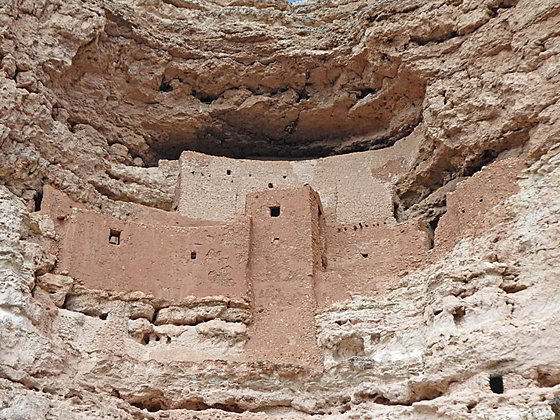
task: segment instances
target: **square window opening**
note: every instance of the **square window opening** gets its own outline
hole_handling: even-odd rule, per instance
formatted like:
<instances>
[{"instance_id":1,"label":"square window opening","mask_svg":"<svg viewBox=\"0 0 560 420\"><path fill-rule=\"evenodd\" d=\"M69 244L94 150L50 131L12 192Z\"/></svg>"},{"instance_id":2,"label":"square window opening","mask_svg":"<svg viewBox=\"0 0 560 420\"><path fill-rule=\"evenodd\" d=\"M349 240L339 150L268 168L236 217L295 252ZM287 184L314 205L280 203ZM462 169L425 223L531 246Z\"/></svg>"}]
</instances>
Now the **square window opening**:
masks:
<instances>
[{"instance_id":1,"label":"square window opening","mask_svg":"<svg viewBox=\"0 0 560 420\"><path fill-rule=\"evenodd\" d=\"M273 217L279 217L280 215L280 206L273 206L269 208L270 210L270 216Z\"/></svg>"},{"instance_id":2,"label":"square window opening","mask_svg":"<svg viewBox=\"0 0 560 420\"><path fill-rule=\"evenodd\" d=\"M110 229L109 239L109 243L115 245L120 245L121 239L121 231Z\"/></svg>"}]
</instances>

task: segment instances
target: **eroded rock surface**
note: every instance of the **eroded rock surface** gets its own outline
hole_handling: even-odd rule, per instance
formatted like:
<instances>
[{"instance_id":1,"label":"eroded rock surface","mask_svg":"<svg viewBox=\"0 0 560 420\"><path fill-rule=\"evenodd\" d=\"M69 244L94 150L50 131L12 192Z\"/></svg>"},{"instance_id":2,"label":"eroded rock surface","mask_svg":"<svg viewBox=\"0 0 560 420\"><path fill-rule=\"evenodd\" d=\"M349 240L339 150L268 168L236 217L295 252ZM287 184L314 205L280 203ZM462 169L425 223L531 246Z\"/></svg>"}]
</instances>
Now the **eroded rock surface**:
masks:
<instances>
[{"instance_id":1,"label":"eroded rock surface","mask_svg":"<svg viewBox=\"0 0 560 420\"><path fill-rule=\"evenodd\" d=\"M81 1L44 0L0 2L0 350L0 419L164 419L267 418L554 419L560 388L558 279L560 275L560 2L553 0L415 1L314 1L292 4L278 0L173 0ZM152 284L142 290L142 264L130 282L135 288L103 287L121 277L74 275L72 252L59 252L69 235L61 227L83 214L136 225L141 232L149 218L154 237L172 225L205 229L205 223L177 217L197 190L186 186L179 157L186 150L234 158L315 158L348 153L336 171L326 167L319 180L309 175L325 161L287 162L263 167L295 168L288 175L322 190L327 243L313 243L314 250L327 246L323 260L314 253L310 271L295 273L310 282L304 292L262 300L250 290L266 290L266 282L238 295L184 296ZM301 327L314 349L308 363L289 363L275 356L293 336L280 334L285 313L302 313ZM375 194L360 194L365 167L379 183L385 201L371 200L371 214L385 214L370 227L352 211L354 200L363 204ZM406 157L357 167L351 153L372 150ZM69 196L52 212L40 208L49 187ZM216 264L209 279L225 282L232 268L215 252ZM266 189L282 189L280 184L257 173ZM262 271L262 278L288 268L277 265ZM254 331L267 331L255 350ZM234 196L231 212L245 208ZM205 193L215 181L197 183ZM204 215L203 201L196 201L196 212ZM222 221L215 209L209 219ZM352 250L354 261L340 250Z\"/></svg>"}]
</instances>

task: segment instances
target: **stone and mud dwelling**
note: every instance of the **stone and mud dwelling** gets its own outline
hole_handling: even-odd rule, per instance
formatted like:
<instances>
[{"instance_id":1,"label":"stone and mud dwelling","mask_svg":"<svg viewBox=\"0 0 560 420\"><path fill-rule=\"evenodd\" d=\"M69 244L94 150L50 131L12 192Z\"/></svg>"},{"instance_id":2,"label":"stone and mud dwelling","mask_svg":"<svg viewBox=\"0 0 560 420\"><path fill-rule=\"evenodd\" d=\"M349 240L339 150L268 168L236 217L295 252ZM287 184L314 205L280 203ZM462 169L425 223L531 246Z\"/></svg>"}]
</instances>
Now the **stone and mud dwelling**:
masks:
<instances>
[{"instance_id":1,"label":"stone and mud dwelling","mask_svg":"<svg viewBox=\"0 0 560 420\"><path fill-rule=\"evenodd\" d=\"M553 420L560 416L560 0L306 0L0 0L0 420L94 419L131 420L242 419L488 419Z\"/></svg>"}]
</instances>

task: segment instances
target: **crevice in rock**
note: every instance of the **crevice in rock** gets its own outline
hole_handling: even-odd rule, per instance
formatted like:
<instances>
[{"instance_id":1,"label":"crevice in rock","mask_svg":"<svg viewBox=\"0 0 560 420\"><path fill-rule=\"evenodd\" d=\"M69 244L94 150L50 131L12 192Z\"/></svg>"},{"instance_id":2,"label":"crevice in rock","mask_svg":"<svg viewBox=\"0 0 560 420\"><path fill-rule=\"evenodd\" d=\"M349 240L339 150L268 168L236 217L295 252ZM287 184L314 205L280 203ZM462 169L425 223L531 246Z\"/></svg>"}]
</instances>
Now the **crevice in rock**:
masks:
<instances>
[{"instance_id":1,"label":"crevice in rock","mask_svg":"<svg viewBox=\"0 0 560 420\"><path fill-rule=\"evenodd\" d=\"M443 211L436 213L433 217L433 218L427 220L427 226L428 238L429 244L428 249L433 249L435 244L435 233L438 225L441 218L446 212L446 206Z\"/></svg>"},{"instance_id":2,"label":"crevice in rock","mask_svg":"<svg viewBox=\"0 0 560 420\"><path fill-rule=\"evenodd\" d=\"M173 88L169 82L166 82L163 78L162 80L159 87L159 91L162 92L167 93L173 91Z\"/></svg>"},{"instance_id":3,"label":"crevice in rock","mask_svg":"<svg viewBox=\"0 0 560 420\"><path fill-rule=\"evenodd\" d=\"M200 4L198 4L194 2L188 2L180 0L163 0L164 3L169 4L181 9L195 10L199 10L202 11L207 10L205 7Z\"/></svg>"},{"instance_id":4,"label":"crevice in rock","mask_svg":"<svg viewBox=\"0 0 560 420\"><path fill-rule=\"evenodd\" d=\"M436 37L416 38L414 37L410 38L410 42L414 43L420 46L423 46L433 42L434 43L439 43L447 41L451 39L459 36L459 34L455 31L451 31L443 35Z\"/></svg>"},{"instance_id":5,"label":"crevice in rock","mask_svg":"<svg viewBox=\"0 0 560 420\"><path fill-rule=\"evenodd\" d=\"M307 89L304 88L304 89L300 91L296 91L297 96L296 103L298 103L302 101L302 100L306 100L310 99L311 95L308 93Z\"/></svg>"},{"instance_id":6,"label":"crevice in rock","mask_svg":"<svg viewBox=\"0 0 560 420\"><path fill-rule=\"evenodd\" d=\"M454 38L459 37L470 34L480 28L475 26L470 32L460 34L455 30L450 31L444 34L438 36L416 37L411 37L409 41L417 45L422 46L432 43L442 43ZM508 9L516 6L519 0L506 0L494 6L488 8L490 14L490 18L492 19L498 16L499 9Z\"/></svg>"},{"instance_id":7,"label":"crevice in rock","mask_svg":"<svg viewBox=\"0 0 560 420\"><path fill-rule=\"evenodd\" d=\"M467 412L470 413L471 413L473 409L477 406L478 403L476 401L472 401L467 404Z\"/></svg>"},{"instance_id":8,"label":"crevice in rock","mask_svg":"<svg viewBox=\"0 0 560 420\"><path fill-rule=\"evenodd\" d=\"M491 13L491 17L493 18L498 16L498 11L501 9L509 9L515 7L519 1L520 0L506 0L504 1L503 1L497 5L489 7L489 9Z\"/></svg>"},{"instance_id":9,"label":"crevice in rock","mask_svg":"<svg viewBox=\"0 0 560 420\"><path fill-rule=\"evenodd\" d=\"M27 375L21 379L15 379L7 376L5 372L0 372L0 378L8 381L14 384L17 384L22 386L29 391L38 393L49 394L52 396L61 396L64 398L71 398L75 396L70 393L62 394L60 389L43 385L34 380L47 377L52 379L52 375L44 371Z\"/></svg>"},{"instance_id":10,"label":"crevice in rock","mask_svg":"<svg viewBox=\"0 0 560 420\"><path fill-rule=\"evenodd\" d=\"M395 406L399 405L404 406L411 406L413 402L407 403L409 402L402 402L392 401L385 397L381 394L376 392L370 393L372 392L359 392L354 395L354 401L358 404L364 402L372 402L376 404L391 406Z\"/></svg>"},{"instance_id":11,"label":"crevice in rock","mask_svg":"<svg viewBox=\"0 0 560 420\"><path fill-rule=\"evenodd\" d=\"M462 172L462 176L466 176L469 177L480 171L483 167L488 165L495 161L499 154L495 149L486 149L477 157L472 160L469 165L465 167Z\"/></svg>"},{"instance_id":12,"label":"crevice in rock","mask_svg":"<svg viewBox=\"0 0 560 420\"><path fill-rule=\"evenodd\" d=\"M178 410L203 411L213 409L231 413L242 413L247 411L235 403L216 403L211 405L207 404L200 398L196 398L190 400L182 401L178 403L174 404L162 401L154 401L150 400L144 401L137 401L129 402L129 404L141 410L145 410L149 412L156 412L170 410Z\"/></svg>"},{"instance_id":13,"label":"crevice in rock","mask_svg":"<svg viewBox=\"0 0 560 420\"><path fill-rule=\"evenodd\" d=\"M465 314L465 309L461 307L457 308L452 312L452 313L455 324L458 325L462 322Z\"/></svg>"},{"instance_id":14,"label":"crevice in rock","mask_svg":"<svg viewBox=\"0 0 560 420\"><path fill-rule=\"evenodd\" d=\"M131 202L127 197L119 193L113 189L108 188L108 187L97 182L94 180L90 181L90 185L100 194L114 201Z\"/></svg>"},{"instance_id":15,"label":"crevice in rock","mask_svg":"<svg viewBox=\"0 0 560 420\"><path fill-rule=\"evenodd\" d=\"M221 97L219 96L221 95L213 95L205 93L201 91L195 90L193 88L192 92L192 96L193 96L198 99L201 103L211 104Z\"/></svg>"},{"instance_id":16,"label":"crevice in rock","mask_svg":"<svg viewBox=\"0 0 560 420\"><path fill-rule=\"evenodd\" d=\"M34 204L34 211L37 212L41 210L42 203L43 197L43 192L41 191L37 191L33 198Z\"/></svg>"},{"instance_id":17,"label":"crevice in rock","mask_svg":"<svg viewBox=\"0 0 560 420\"><path fill-rule=\"evenodd\" d=\"M385 10L373 13L365 16L365 20L370 23L383 21L394 15L404 14L412 12L420 8L421 6L420 4L416 4L408 4L400 5L398 6L403 8L401 10L394 8L389 13Z\"/></svg>"},{"instance_id":18,"label":"crevice in rock","mask_svg":"<svg viewBox=\"0 0 560 420\"><path fill-rule=\"evenodd\" d=\"M156 320L158 316L159 312L161 308L156 308L153 313L152 320L151 318L150 322L155 325L156 324Z\"/></svg>"},{"instance_id":19,"label":"crevice in rock","mask_svg":"<svg viewBox=\"0 0 560 420\"><path fill-rule=\"evenodd\" d=\"M141 402L132 402L131 405L141 410L145 410L149 412L157 412L162 410L162 407L160 403L154 402L143 403Z\"/></svg>"},{"instance_id":20,"label":"crevice in rock","mask_svg":"<svg viewBox=\"0 0 560 420\"><path fill-rule=\"evenodd\" d=\"M122 177L116 174L109 170L106 170L105 173L110 179L117 181L122 182L126 184L135 184L137 183L128 178L124 177Z\"/></svg>"},{"instance_id":21,"label":"crevice in rock","mask_svg":"<svg viewBox=\"0 0 560 420\"><path fill-rule=\"evenodd\" d=\"M233 325L243 324L247 325L251 322L248 305L233 300L192 302L188 304L145 300L130 300L122 299L117 296L99 297L93 290L85 293L68 293L63 304L60 308L98 319L106 319L117 303L132 308L126 317L131 320L144 319L154 326L174 325L179 326L194 326L215 320L220 320ZM139 304L143 305L142 311L138 311ZM164 315L161 311L167 311Z\"/></svg>"},{"instance_id":22,"label":"crevice in rock","mask_svg":"<svg viewBox=\"0 0 560 420\"><path fill-rule=\"evenodd\" d=\"M515 270L507 270L502 275L502 282L498 287L508 294L512 293L516 293L527 289L531 285L524 282L520 279L519 274L514 271Z\"/></svg>"},{"instance_id":23,"label":"crevice in rock","mask_svg":"<svg viewBox=\"0 0 560 420\"><path fill-rule=\"evenodd\" d=\"M128 18L122 8L115 7L111 5L107 6L101 5L105 13L106 18L120 27L125 28L130 31L137 28L136 23L132 22L132 19Z\"/></svg>"},{"instance_id":24,"label":"crevice in rock","mask_svg":"<svg viewBox=\"0 0 560 420\"><path fill-rule=\"evenodd\" d=\"M371 94L375 94L377 91L377 89L371 88L361 88L363 89L359 89L358 94L357 92L356 97L358 100L362 99Z\"/></svg>"}]
</instances>

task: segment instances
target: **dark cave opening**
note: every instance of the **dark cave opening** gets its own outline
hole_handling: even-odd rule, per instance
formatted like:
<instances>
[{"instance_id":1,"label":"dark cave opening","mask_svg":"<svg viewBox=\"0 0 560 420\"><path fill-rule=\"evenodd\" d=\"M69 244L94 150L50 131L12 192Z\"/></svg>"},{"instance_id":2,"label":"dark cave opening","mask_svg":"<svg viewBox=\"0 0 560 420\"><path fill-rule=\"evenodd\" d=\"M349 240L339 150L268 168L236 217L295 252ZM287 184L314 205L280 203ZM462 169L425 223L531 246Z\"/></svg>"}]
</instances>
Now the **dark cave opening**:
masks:
<instances>
[{"instance_id":1,"label":"dark cave opening","mask_svg":"<svg viewBox=\"0 0 560 420\"><path fill-rule=\"evenodd\" d=\"M369 88L364 88L360 89L357 95L356 94L357 99L361 99L365 97L370 94L378 92L377 91L377 89Z\"/></svg>"},{"instance_id":2,"label":"dark cave opening","mask_svg":"<svg viewBox=\"0 0 560 420\"><path fill-rule=\"evenodd\" d=\"M40 191L38 191L33 198L34 204L34 211L37 212L41 210L43 195L44 194Z\"/></svg>"},{"instance_id":3,"label":"dark cave opening","mask_svg":"<svg viewBox=\"0 0 560 420\"><path fill-rule=\"evenodd\" d=\"M162 80L161 85L160 83L159 91L162 92L167 93L173 91L173 87L169 83Z\"/></svg>"},{"instance_id":4,"label":"dark cave opening","mask_svg":"<svg viewBox=\"0 0 560 420\"><path fill-rule=\"evenodd\" d=\"M504 390L503 377L501 376L491 376L489 379L489 384L492 392L498 394L503 394Z\"/></svg>"},{"instance_id":5,"label":"dark cave opening","mask_svg":"<svg viewBox=\"0 0 560 420\"><path fill-rule=\"evenodd\" d=\"M177 160L183 151L194 151L215 156L221 156L240 159L283 160L320 158L343 153L336 152L337 144L328 140L322 141L304 142L293 144L264 137L252 136L237 136L221 134L217 136L208 135L192 140L176 138L165 141L155 141L150 144L150 156L145 159L147 166L157 166L157 162L161 159L172 160ZM359 146L356 151L370 150L368 146ZM349 150L344 153L350 153L355 150Z\"/></svg>"},{"instance_id":6,"label":"dark cave opening","mask_svg":"<svg viewBox=\"0 0 560 420\"><path fill-rule=\"evenodd\" d=\"M157 412L162 410L163 409L161 404L157 402L144 403L138 402L133 402L135 403L131 403L131 405L139 409L148 411L149 412Z\"/></svg>"},{"instance_id":7,"label":"dark cave opening","mask_svg":"<svg viewBox=\"0 0 560 420\"><path fill-rule=\"evenodd\" d=\"M374 133L369 135L328 137L319 139L298 137L288 140L284 138L274 139L266 136L253 133L240 133L232 131L222 131L212 130L195 138L184 137L179 134L169 135L159 139L153 139L147 142L150 149L147 155L143 156L146 166L150 167L157 166L160 159L171 160L178 160L183 151L193 151L214 156L220 156L239 159L278 160L297 160L314 159L337 155L381 149L393 146L396 142L412 133L417 124L404 126L400 131L393 135L378 135Z\"/></svg>"},{"instance_id":8,"label":"dark cave opening","mask_svg":"<svg viewBox=\"0 0 560 420\"><path fill-rule=\"evenodd\" d=\"M471 176L482 169L482 167L487 165L493 162L497 158L499 154L497 150L491 149L485 149L480 155L471 165L464 170L464 176Z\"/></svg>"}]
</instances>

